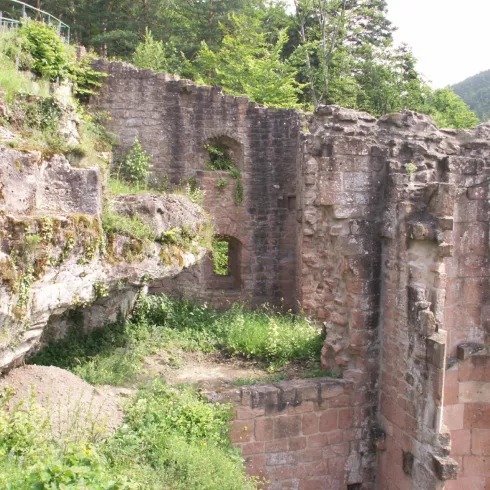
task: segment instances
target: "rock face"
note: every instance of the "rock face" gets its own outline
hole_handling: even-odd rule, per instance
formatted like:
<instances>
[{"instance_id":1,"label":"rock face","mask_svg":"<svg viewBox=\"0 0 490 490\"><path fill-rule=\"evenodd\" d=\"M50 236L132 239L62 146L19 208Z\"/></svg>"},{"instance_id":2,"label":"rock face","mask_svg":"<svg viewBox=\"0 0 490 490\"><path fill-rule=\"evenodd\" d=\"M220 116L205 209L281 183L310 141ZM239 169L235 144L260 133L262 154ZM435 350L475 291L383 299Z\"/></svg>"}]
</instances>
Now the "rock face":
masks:
<instances>
[{"instance_id":1,"label":"rock face","mask_svg":"<svg viewBox=\"0 0 490 490\"><path fill-rule=\"evenodd\" d=\"M328 424L310 441L308 433L298 429L295 444L307 444L311 464L296 475L276 461L289 467L302 456L291 442L253 439L247 450L255 468L262 468L273 480L272 488L390 489L456 489L469 482L483 489L488 477L488 449L481 441L490 426L488 398L484 398L489 383L488 352L490 325L490 230L490 125L484 124L471 131L440 130L428 117L408 111L379 118L334 106L322 107L307 119L300 112L261 107L242 97L223 96L219 87L200 87L186 81L117 63L102 62L97 66L110 74L94 105L112 114L111 129L120 136L123 151L131 146L136 135L152 155L155 175L173 180L194 178L205 191L204 209L216 219L218 234L230 238L230 277L217 277L207 261L174 278L156 282L155 290L183 289L201 299L219 304L249 298L300 307L323 323L327 334L321 360L327 370L341 373L354 384L352 390L321 405L322 410L344 407L330 430ZM227 172L209 171L206 143L220 144L228 149L242 175L243 201L237 204L235 184ZM255 419L255 404L264 394L241 403L252 408L247 418ZM277 417L294 425L294 406ZM469 344L480 346L469 358L465 353ZM338 440L337 454L324 448ZM319 408L312 402L300 410L315 411ZM337 480L333 484L327 475L335 473ZM326 450L319 457L318 446Z\"/></svg>"},{"instance_id":2,"label":"rock face","mask_svg":"<svg viewBox=\"0 0 490 490\"><path fill-rule=\"evenodd\" d=\"M146 195L135 204L135 196L119 196L116 206L122 215L139 216L153 227L155 239L170 229L180 228L188 223L190 238L187 247L168 249L167 245L151 240L142 240L119 234L106 234L101 227L102 197L102 178L99 169L71 167L64 158L56 156L44 161L38 152L22 153L0 147L0 326L2 333L0 348L0 368L5 368L21 358L38 343L48 323L55 325L49 335L60 336L69 325L60 317L69 310L85 307L85 328L101 327L107 321L115 319L120 310L127 311L139 290L148 282L177 274L184 268L196 263L204 254L200 236L208 222L199 208L191 203L183 196L158 196Z\"/></svg>"}]
</instances>

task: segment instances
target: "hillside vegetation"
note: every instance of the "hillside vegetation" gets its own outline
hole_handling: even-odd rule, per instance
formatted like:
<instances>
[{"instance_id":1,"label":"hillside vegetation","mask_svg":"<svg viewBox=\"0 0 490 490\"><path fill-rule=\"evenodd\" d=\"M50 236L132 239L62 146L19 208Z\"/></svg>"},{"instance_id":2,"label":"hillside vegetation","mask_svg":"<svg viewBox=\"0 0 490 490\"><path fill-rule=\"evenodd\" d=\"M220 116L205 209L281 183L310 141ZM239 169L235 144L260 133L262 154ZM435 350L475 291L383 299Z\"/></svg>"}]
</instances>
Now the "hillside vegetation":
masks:
<instances>
[{"instance_id":1,"label":"hillside vegetation","mask_svg":"<svg viewBox=\"0 0 490 490\"><path fill-rule=\"evenodd\" d=\"M487 70L464 80L456 84L452 88L455 93L459 95L470 107L477 115L481 121L486 121L490 120L490 70Z\"/></svg>"},{"instance_id":2,"label":"hillside vegetation","mask_svg":"<svg viewBox=\"0 0 490 490\"><path fill-rule=\"evenodd\" d=\"M156 0L132 1L80 0L74 5L72 0L30 0L33 4L57 16L72 27L72 37L79 43L96 51L99 55L133 62L137 67L178 74L200 83L222 86L226 92L237 95L246 95L253 101L276 107L297 107L311 110L321 104L334 104L367 112L376 116L408 109L431 115L438 125L457 128L469 128L478 124L478 119L449 88L433 90L417 69L417 60L408 45L396 46L393 40L394 27L390 21L386 0L360 1L323 0L315 2L308 0L281 1L263 0ZM0 0L0 9L14 17L19 14L11 3Z\"/></svg>"}]
</instances>

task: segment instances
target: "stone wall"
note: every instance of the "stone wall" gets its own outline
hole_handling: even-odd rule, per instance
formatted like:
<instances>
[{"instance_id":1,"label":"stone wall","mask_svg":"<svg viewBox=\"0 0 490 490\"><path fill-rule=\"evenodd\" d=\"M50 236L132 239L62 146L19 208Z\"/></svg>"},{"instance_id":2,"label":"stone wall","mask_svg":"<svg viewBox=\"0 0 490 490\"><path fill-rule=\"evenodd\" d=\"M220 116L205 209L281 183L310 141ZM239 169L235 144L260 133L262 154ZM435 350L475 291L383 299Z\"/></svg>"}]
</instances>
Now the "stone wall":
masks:
<instances>
[{"instance_id":1,"label":"stone wall","mask_svg":"<svg viewBox=\"0 0 490 490\"><path fill-rule=\"evenodd\" d=\"M462 488L470 488L474 490L484 490L490 488L490 357L487 346L473 343L459 345L456 359L450 363L446 375L444 397L444 421L451 434L451 456L458 462L460 470L458 480L446 483L445 490L458 490Z\"/></svg>"},{"instance_id":2,"label":"stone wall","mask_svg":"<svg viewBox=\"0 0 490 490\"><path fill-rule=\"evenodd\" d=\"M445 383L445 365L462 342L488 342L488 261L489 253L487 201L490 170L490 132L488 126L481 126L475 131L439 131L428 118L410 112L388 115L376 121L368 115L331 107L318 110L310 124L311 133L304 136L299 180L303 188L301 205L303 232L299 238L298 297L306 310L324 322L327 336L322 354L323 365L330 370L343 370L345 377L353 380L356 393L365 397L361 404L372 417L363 427L366 438L377 452L376 489L443 489L446 480L458 479L458 459L451 457L449 429L463 429L462 415L471 394L464 394L463 401L453 400L443 412L445 391L466 388ZM478 478L489 474L481 457ZM374 462L363 455L363 469ZM475 395L475 403L481 403L481 395ZM472 391L485 390L478 384ZM484 424L485 415L475 423ZM460 417L454 426L451 417Z\"/></svg>"},{"instance_id":3,"label":"stone wall","mask_svg":"<svg viewBox=\"0 0 490 490\"><path fill-rule=\"evenodd\" d=\"M241 247L239 284L219 286L209 265L204 264L175 279L155 286L155 291L174 289L181 290L205 300L220 304L253 298L255 303L272 302L294 306L296 217L294 203L296 195L296 164L300 127L300 112L267 108L251 102L246 98L223 95L219 87L198 86L187 80L179 80L164 74L156 74L148 70L138 70L126 64L100 62L97 68L108 72L110 76L97 99L92 101L99 109L110 111L109 129L117 134L120 140L119 152L124 152L139 138L145 150L153 155L153 176L162 179L168 176L172 184L179 184L194 177L205 191L204 209L212 215L215 222L216 234L237 239ZM240 205L235 203L235 182L227 174L205 170L210 158L203 145L211 141L224 143L232 149L244 189L243 201ZM221 193L217 186L218 179L227 179L228 183Z\"/></svg>"},{"instance_id":4,"label":"stone wall","mask_svg":"<svg viewBox=\"0 0 490 490\"><path fill-rule=\"evenodd\" d=\"M351 407L352 382L325 378L309 380L289 381L269 385L246 387L222 393L209 395L210 400L230 402L236 406L235 419L232 424L231 439L235 446L241 448L249 473L271 483L269 489L299 489L304 490L343 489L360 483L352 473L349 457L353 449L358 450L365 413L360 407Z\"/></svg>"},{"instance_id":5,"label":"stone wall","mask_svg":"<svg viewBox=\"0 0 490 490\"><path fill-rule=\"evenodd\" d=\"M234 425L234 438L258 468L271 476L273 488L379 489L383 490L459 488L466 482L482 486L490 476L485 444L481 442L490 426L483 400L489 379L484 357L490 329L489 234L490 125L482 125L471 131L439 130L428 117L408 111L375 119L369 115L332 106L319 108L306 123L298 112L260 107L241 97L223 96L218 88L203 87L118 64L102 64L111 76L95 104L113 114L111 129L121 137L123 149L130 147L136 134L153 155L156 175L168 174L173 181L194 176L206 192L204 207L216 221L217 233L237 239L239 281L214 277L209 260L175 279L160 282L155 291L184 290L202 300L224 305L253 296L254 302L273 301L298 306L322 323L327 333L321 361L327 372L343 374L346 390L323 405L311 398L302 406L270 409L249 400L281 399L279 384L251 394L243 389L235 403L244 404ZM216 183L227 175L206 170L203 143L215 137L228 139L240 168L245 191L243 204L235 205L232 180L218 193ZM326 431L305 434L306 418L327 419L323 411L333 409L352 414L333 430L343 436L335 444ZM323 443L322 461L310 466L320 472L305 480L310 437ZM455 365L458 350L478 343L480 355ZM272 426L271 441L256 439L257 423ZM291 426L291 435L276 438L274 429ZM338 454L327 448L340 443Z\"/></svg>"}]
</instances>

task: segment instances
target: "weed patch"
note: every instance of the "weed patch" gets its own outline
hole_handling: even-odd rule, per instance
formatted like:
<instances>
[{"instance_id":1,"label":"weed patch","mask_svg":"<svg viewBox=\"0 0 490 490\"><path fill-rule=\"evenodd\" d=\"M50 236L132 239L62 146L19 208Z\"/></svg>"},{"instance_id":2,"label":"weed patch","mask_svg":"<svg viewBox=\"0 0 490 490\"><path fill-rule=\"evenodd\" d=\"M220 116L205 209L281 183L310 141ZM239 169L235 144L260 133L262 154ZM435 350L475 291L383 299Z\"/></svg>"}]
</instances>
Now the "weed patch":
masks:
<instances>
[{"instance_id":1,"label":"weed patch","mask_svg":"<svg viewBox=\"0 0 490 490\"><path fill-rule=\"evenodd\" d=\"M35 399L26 404L8 405L13 392L4 391L0 404L0 488L16 490L41 490L69 488L84 490L131 490L143 487L153 490L185 490L189 489L214 490L219 487L234 490L256 490L255 481L245 475L242 459L236 449L232 448L227 436L231 414L227 406L208 404L196 393L188 389L178 390L158 381L145 388L127 405L125 423L113 436L93 442L87 440L55 437L47 411L34 403Z\"/></svg>"},{"instance_id":2,"label":"weed patch","mask_svg":"<svg viewBox=\"0 0 490 490\"><path fill-rule=\"evenodd\" d=\"M109 234L120 234L141 240L153 240L155 237L153 230L138 217L129 217L123 216L112 211L106 207L102 217L102 226L105 232Z\"/></svg>"}]
</instances>

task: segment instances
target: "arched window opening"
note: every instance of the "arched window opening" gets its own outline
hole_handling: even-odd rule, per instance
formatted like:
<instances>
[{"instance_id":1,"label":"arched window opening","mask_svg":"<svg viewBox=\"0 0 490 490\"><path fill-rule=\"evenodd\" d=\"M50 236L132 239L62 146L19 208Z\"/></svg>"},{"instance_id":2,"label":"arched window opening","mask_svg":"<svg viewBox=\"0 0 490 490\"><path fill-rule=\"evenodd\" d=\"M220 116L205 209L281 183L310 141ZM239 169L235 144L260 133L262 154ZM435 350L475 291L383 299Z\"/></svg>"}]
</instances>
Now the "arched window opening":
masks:
<instances>
[{"instance_id":1,"label":"arched window opening","mask_svg":"<svg viewBox=\"0 0 490 490\"><path fill-rule=\"evenodd\" d=\"M219 238L215 240L213 248L213 270L216 275L223 276L230 276L230 269L229 265L230 259L230 242L225 239Z\"/></svg>"},{"instance_id":2,"label":"arched window opening","mask_svg":"<svg viewBox=\"0 0 490 490\"><path fill-rule=\"evenodd\" d=\"M207 276L207 284L210 289L221 289L225 290L241 288L241 245L240 241L233 237L225 236L216 236L214 242L214 248L212 256L208 259Z\"/></svg>"},{"instance_id":3,"label":"arched window opening","mask_svg":"<svg viewBox=\"0 0 490 490\"><path fill-rule=\"evenodd\" d=\"M208 170L229 171L240 167L241 155L241 145L235 140L227 136L221 136L208 139L203 146L208 155L206 166Z\"/></svg>"}]
</instances>

